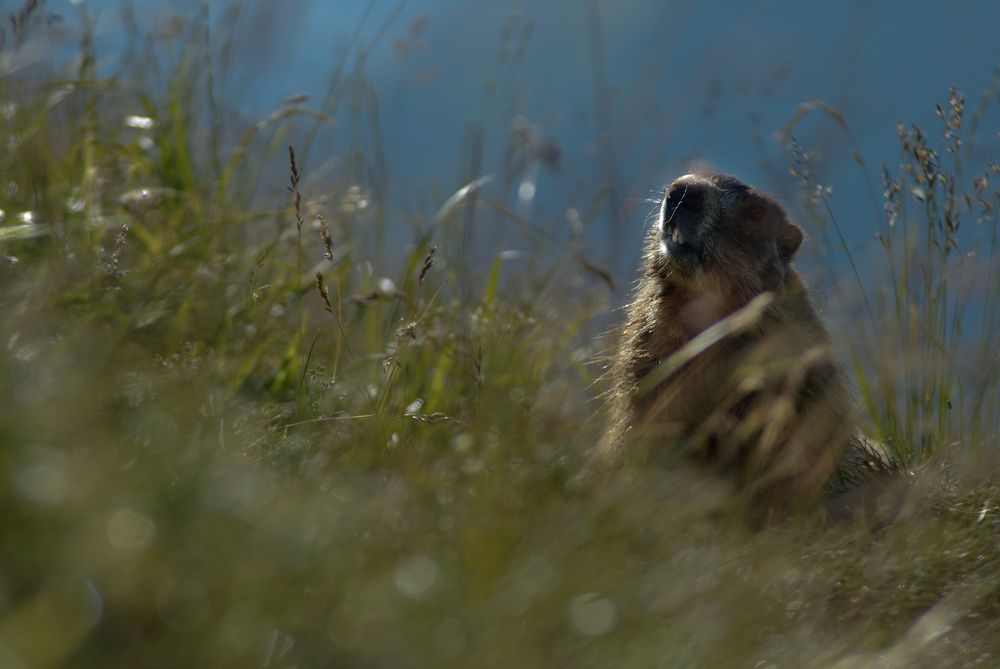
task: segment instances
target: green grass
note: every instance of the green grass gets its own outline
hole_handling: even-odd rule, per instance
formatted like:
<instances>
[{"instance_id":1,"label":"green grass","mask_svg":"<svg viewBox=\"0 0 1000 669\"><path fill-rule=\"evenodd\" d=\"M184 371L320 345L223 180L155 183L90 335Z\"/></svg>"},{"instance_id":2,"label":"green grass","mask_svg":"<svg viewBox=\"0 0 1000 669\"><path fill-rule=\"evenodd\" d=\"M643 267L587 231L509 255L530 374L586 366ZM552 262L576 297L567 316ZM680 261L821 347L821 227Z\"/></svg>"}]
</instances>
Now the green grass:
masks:
<instances>
[{"instance_id":1,"label":"green grass","mask_svg":"<svg viewBox=\"0 0 1000 669\"><path fill-rule=\"evenodd\" d=\"M261 123L217 138L218 161L205 136L221 125L206 95L197 49L176 59L148 55L99 78L85 25L78 69L49 79L3 78L0 134L11 148L0 159L0 481L0 665L34 667L181 666L870 667L994 666L1000 659L1000 490L994 444L999 383L992 361L971 378L954 361L971 345L996 360L995 172L963 178L958 147L952 163L930 161L928 137L904 131L904 169L885 180L884 273L867 298L889 317L857 335L849 350L869 429L893 444L914 468L897 518L876 532L863 522L834 526L803 516L761 530L745 522L726 483L698 470L633 469L611 473L599 488L573 485L601 431L598 323L610 307L599 273L580 283L581 251L572 237L539 269L493 257L479 272L462 262L464 216L489 211L519 223L501 204L476 199L477 187L438 197L432 213L411 222L412 239L384 238L385 205L364 180L344 177L321 189L310 180L305 144L288 194L262 175L290 173L286 146L308 128L328 129L330 109L311 110L295 100ZM977 220L985 235L972 260L953 223ZM955 121L954 96L941 155L967 126ZM989 290L974 298L955 276L961 269ZM837 197L821 193L817 215L830 224ZM149 129L126 126L128 114L151 118Z\"/></svg>"}]
</instances>

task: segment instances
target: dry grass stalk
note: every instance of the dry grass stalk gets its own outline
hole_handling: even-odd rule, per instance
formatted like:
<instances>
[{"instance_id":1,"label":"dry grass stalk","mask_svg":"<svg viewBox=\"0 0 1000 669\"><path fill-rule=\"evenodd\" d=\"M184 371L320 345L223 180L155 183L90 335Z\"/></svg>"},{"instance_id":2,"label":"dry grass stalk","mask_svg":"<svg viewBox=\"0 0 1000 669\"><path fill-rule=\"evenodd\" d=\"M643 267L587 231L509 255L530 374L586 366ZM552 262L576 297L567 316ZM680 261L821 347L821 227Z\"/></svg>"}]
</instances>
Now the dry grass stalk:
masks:
<instances>
[{"instance_id":1,"label":"dry grass stalk","mask_svg":"<svg viewBox=\"0 0 1000 669\"><path fill-rule=\"evenodd\" d=\"M325 310L331 314L335 314L328 290L322 272L316 271L316 283L317 287L325 306Z\"/></svg>"},{"instance_id":2,"label":"dry grass stalk","mask_svg":"<svg viewBox=\"0 0 1000 669\"><path fill-rule=\"evenodd\" d=\"M418 278L418 285L422 287L425 277L433 265L433 258L438 246L428 246L428 252L424 259Z\"/></svg>"}]
</instances>

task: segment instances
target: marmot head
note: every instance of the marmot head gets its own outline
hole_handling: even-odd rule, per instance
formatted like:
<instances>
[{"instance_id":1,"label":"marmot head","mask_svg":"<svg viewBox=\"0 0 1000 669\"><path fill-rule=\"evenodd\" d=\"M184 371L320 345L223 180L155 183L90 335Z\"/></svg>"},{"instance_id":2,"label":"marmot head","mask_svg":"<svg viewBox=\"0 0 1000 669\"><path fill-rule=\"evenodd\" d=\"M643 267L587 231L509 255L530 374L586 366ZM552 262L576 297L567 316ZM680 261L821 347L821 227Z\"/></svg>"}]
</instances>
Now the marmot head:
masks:
<instances>
[{"instance_id":1,"label":"marmot head","mask_svg":"<svg viewBox=\"0 0 1000 669\"><path fill-rule=\"evenodd\" d=\"M803 240L802 230L789 222L782 208L772 199L731 176L709 172L683 175L667 187L649 252L653 268L667 284L721 294L745 303L764 291L777 290L784 285L792 257Z\"/></svg>"}]
</instances>

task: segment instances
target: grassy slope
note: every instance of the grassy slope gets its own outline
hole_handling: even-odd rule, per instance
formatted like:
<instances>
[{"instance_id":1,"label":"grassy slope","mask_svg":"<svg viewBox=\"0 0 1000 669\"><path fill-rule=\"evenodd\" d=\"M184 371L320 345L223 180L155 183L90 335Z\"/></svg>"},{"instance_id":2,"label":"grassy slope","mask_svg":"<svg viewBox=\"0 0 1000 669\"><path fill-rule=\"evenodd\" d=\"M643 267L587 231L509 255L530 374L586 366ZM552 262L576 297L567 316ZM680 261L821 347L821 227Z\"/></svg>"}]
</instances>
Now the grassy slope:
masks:
<instances>
[{"instance_id":1,"label":"grassy slope","mask_svg":"<svg viewBox=\"0 0 1000 669\"><path fill-rule=\"evenodd\" d=\"M13 113L0 118L2 135L17 138L3 161L0 291L0 658L30 666L724 666L991 666L1000 660L1000 492L992 476L997 458L973 449L994 428L995 373L960 403L954 365L917 365L935 348L954 354L968 341L952 334L958 298L937 292L955 262L948 245L919 243L959 209L947 183L919 170L952 175L907 142L900 191L923 184L924 210L899 213L911 223L893 226L889 336L855 342L861 386L873 429L897 444L920 444L909 460L918 468L902 518L875 533L863 524L831 528L806 517L754 532L741 520L724 485L693 471L623 471L594 491L569 485L601 427L591 395L592 320L602 307L601 290L572 282L572 244L551 271L505 278L501 259L485 272L462 272L457 227L470 196L415 224L414 242L390 262L368 252L383 204L347 182L293 196L251 204L261 165L287 165L284 138L313 119L295 104L221 148L215 165L201 129L215 126L191 67L167 68L167 86L145 88L140 65L98 80L86 39L75 85L0 81ZM125 128L122 111L146 110L152 129ZM421 284L418 279L429 242L440 246ZM986 360L996 355L988 325L980 338ZM322 214L332 240L324 245L314 215ZM990 253L982 253L986 282L995 282ZM902 205L887 176L887 206ZM36 227L16 225L25 211L34 212ZM322 273L328 304L315 284L314 267ZM988 294L982 322L995 322Z\"/></svg>"}]
</instances>

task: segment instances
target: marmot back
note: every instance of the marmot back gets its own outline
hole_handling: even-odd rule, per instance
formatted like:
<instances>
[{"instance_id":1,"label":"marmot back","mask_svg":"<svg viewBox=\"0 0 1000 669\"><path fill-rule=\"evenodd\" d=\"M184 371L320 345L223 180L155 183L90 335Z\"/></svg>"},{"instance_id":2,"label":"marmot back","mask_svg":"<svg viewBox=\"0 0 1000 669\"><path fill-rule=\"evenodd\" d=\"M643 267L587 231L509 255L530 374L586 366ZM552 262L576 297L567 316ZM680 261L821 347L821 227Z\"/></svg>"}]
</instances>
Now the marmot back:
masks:
<instances>
[{"instance_id":1,"label":"marmot back","mask_svg":"<svg viewBox=\"0 0 1000 669\"><path fill-rule=\"evenodd\" d=\"M842 371L833 359L830 338L810 302L803 283L791 262L804 237L774 200L730 176L709 172L681 176L668 187L656 223L646 241L643 268L613 364L609 427L600 448L601 458L624 461L637 449L650 453L678 447L732 476L754 499L774 509L804 503L824 495L829 499L848 493L843 482L859 480L892 467L885 453L855 433L851 400Z\"/></svg>"}]
</instances>

